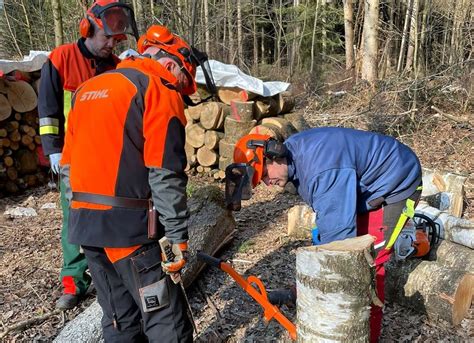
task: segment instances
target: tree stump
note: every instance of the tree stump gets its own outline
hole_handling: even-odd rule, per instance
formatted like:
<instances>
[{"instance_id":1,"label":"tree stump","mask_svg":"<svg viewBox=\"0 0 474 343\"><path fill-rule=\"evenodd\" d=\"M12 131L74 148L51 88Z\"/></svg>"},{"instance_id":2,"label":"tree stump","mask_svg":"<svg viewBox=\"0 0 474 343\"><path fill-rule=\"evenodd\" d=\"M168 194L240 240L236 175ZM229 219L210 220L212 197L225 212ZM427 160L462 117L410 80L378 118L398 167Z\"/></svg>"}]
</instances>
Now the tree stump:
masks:
<instances>
[{"instance_id":1,"label":"tree stump","mask_svg":"<svg viewBox=\"0 0 474 343\"><path fill-rule=\"evenodd\" d=\"M238 121L251 122L254 118L254 102L252 101L247 101L249 102L242 101L232 100L230 106L230 110L231 108L230 114L232 118Z\"/></svg>"},{"instance_id":2,"label":"tree stump","mask_svg":"<svg viewBox=\"0 0 474 343\"><path fill-rule=\"evenodd\" d=\"M311 229L316 226L315 214L311 207L307 205L297 205L288 210L288 235L293 237L300 238L312 238Z\"/></svg>"},{"instance_id":3,"label":"tree stump","mask_svg":"<svg viewBox=\"0 0 474 343\"><path fill-rule=\"evenodd\" d=\"M450 268L442 265L436 262L428 261L422 261L418 259L398 261L391 261L385 265L386 272L385 293L387 301L395 302L427 315L430 320L434 320L443 319L453 325L459 324L463 318L465 318L471 305L474 292L474 275L463 270Z\"/></svg>"},{"instance_id":4,"label":"tree stump","mask_svg":"<svg viewBox=\"0 0 474 343\"><path fill-rule=\"evenodd\" d=\"M225 120L224 125L225 137L226 141L230 142L235 144L240 138L248 134L252 128L256 125L256 120L248 121L248 122L236 120L229 115Z\"/></svg>"},{"instance_id":5,"label":"tree stump","mask_svg":"<svg viewBox=\"0 0 474 343\"><path fill-rule=\"evenodd\" d=\"M302 248L298 249L296 258L297 306L297 333L299 342L331 341L348 342L369 342L369 315L371 300L370 291L373 280L373 268L370 263L374 239L369 235L359 237L322 245Z\"/></svg>"}]
</instances>

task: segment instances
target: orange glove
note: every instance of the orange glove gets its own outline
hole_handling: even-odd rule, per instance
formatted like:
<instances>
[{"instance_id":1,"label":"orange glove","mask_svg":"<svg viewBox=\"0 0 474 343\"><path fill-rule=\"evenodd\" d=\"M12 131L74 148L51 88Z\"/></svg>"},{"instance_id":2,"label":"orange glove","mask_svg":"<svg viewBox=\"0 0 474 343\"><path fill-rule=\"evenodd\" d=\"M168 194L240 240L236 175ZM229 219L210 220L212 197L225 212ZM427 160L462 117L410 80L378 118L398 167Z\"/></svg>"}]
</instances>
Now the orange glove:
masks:
<instances>
[{"instance_id":1,"label":"orange glove","mask_svg":"<svg viewBox=\"0 0 474 343\"><path fill-rule=\"evenodd\" d=\"M174 257L172 260L169 260L169 254L162 252L162 261L161 263L163 271L167 274L179 273L186 263L188 245L186 241L181 243L171 244L171 250Z\"/></svg>"}]
</instances>

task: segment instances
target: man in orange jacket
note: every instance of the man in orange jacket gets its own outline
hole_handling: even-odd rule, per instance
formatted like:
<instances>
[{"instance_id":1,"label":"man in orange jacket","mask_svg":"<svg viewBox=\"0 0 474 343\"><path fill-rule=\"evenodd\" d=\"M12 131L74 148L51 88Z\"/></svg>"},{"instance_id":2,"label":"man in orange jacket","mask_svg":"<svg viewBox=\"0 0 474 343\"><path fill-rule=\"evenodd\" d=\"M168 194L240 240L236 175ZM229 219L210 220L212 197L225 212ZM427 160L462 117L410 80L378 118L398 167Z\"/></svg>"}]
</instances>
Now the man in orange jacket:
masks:
<instances>
[{"instance_id":1,"label":"man in orange jacket","mask_svg":"<svg viewBox=\"0 0 474 343\"><path fill-rule=\"evenodd\" d=\"M59 164L64 143L66 117L70 109L71 97L80 84L94 76L115 68L116 64L120 61L112 52L118 41L126 39L126 34L137 35L137 31L132 9L118 0L96 0L87 11L87 15L80 21L80 30L81 38L75 43L61 45L52 51L41 72L38 102L40 125L39 131L45 155L49 156L52 171L59 174ZM63 220L61 234L61 242L63 257L63 264L61 272L61 280L63 287L63 294L56 303L56 307L63 310L75 307L90 285L90 276L86 273L87 265L85 257L81 252L78 245L68 243L68 205L64 195L64 184L60 181L61 205L63 213Z\"/></svg>"},{"instance_id":2,"label":"man in orange jacket","mask_svg":"<svg viewBox=\"0 0 474 343\"><path fill-rule=\"evenodd\" d=\"M188 213L185 188L188 180L184 171L186 164L184 148L185 137L184 128L186 122L182 97L196 92L195 76L196 66L192 48L165 27L154 25L139 39L138 50L143 55L129 58L118 65L116 70L110 71L86 81L74 95L69 116L61 169L65 182L69 186L67 196L71 200L69 241L83 247L97 291L98 300L103 310L102 326L105 340L113 342L132 342L144 340L143 332L150 342L181 342L192 341L192 329L181 289L165 274L179 272L185 263L188 236L187 227ZM157 240L164 236L168 238L176 255L174 260L166 263L162 261ZM158 214L157 238L151 239L147 234L149 198Z\"/></svg>"}]
</instances>

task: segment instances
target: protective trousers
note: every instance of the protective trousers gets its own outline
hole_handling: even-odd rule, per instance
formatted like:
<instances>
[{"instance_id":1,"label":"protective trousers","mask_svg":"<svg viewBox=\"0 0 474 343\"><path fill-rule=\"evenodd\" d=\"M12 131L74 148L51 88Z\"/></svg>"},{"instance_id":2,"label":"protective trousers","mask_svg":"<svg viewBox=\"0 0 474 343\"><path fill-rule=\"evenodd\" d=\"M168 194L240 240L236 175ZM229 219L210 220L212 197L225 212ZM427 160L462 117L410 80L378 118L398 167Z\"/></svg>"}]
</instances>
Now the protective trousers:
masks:
<instances>
[{"instance_id":1,"label":"protective trousers","mask_svg":"<svg viewBox=\"0 0 474 343\"><path fill-rule=\"evenodd\" d=\"M68 241L69 204L65 196L65 190L66 186L61 179L60 184L60 199L63 217L61 235L61 242L63 257L63 264L60 277L63 287L63 292L67 294L74 294L83 295L87 290L91 282L90 276L86 273L87 267L87 262L85 256L80 252L80 248L78 245L70 244Z\"/></svg>"},{"instance_id":2,"label":"protective trousers","mask_svg":"<svg viewBox=\"0 0 474 343\"><path fill-rule=\"evenodd\" d=\"M386 205L376 210L368 212L357 217L357 236L369 234L376 238L374 244L376 255L375 263L376 281L376 290L379 299L384 303L384 284L385 274L384 263L390 259L393 251L393 246L386 250L386 246L392 236L397 225L405 225L407 218L403 213L407 211L414 212L414 209L421 195L421 185L408 199L395 203ZM381 331L383 315L383 309L373 304L371 307L370 320L370 342L374 343L378 341Z\"/></svg>"},{"instance_id":3,"label":"protective trousers","mask_svg":"<svg viewBox=\"0 0 474 343\"><path fill-rule=\"evenodd\" d=\"M170 278L161 270L161 251L158 244L149 244L141 247L128 256L113 263L108 259L103 249L94 247L83 247L97 292L97 297L103 312L102 324L104 340L108 342L142 342L147 340L151 342L192 342L193 334L191 323L187 315L184 297L180 286L173 283Z\"/></svg>"}]
</instances>

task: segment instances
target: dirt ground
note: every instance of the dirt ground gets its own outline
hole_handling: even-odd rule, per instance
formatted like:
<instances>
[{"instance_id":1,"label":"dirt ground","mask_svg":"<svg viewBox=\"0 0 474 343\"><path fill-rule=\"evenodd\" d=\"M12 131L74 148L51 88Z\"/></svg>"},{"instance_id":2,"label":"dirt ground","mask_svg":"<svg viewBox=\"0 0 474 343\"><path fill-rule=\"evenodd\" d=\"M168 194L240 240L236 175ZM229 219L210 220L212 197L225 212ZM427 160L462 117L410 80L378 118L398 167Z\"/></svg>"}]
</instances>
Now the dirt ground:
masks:
<instances>
[{"instance_id":1,"label":"dirt ground","mask_svg":"<svg viewBox=\"0 0 474 343\"><path fill-rule=\"evenodd\" d=\"M61 265L60 233L61 215L58 192L45 186L16 197L0 199L0 215L7 207L20 206L35 208L38 216L13 219L0 216L0 333L10 326L25 320L51 313L61 290L58 278ZM232 263L241 274L259 276L268 289L286 288L294 283L296 249L310 242L291 239L286 235L287 209L301 201L297 196L276 189L259 186L255 191L253 198L235 216L237 223L237 232L234 240L223 249L219 257ZM198 342L285 341L289 338L277 323L265 324L262 318L262 310L225 274L217 270L205 269L197 281L187 290L199 329ZM454 171L467 175L464 217L474 219L473 134L471 125L464 126L441 117L428 118L429 122L416 130L409 124L401 124L406 115L387 114L386 128L382 131L389 133L399 132L398 138L414 148L424 166ZM472 308L470 318L466 319L457 328L440 321L429 322L425 316L395 305L388 305L385 310L382 338L383 342L474 342L474 316ZM312 126L335 125L373 129L374 120L367 113L375 113L383 107L384 99L366 100L364 90L345 95L341 99L330 96L300 99L298 108ZM11 342L50 342L66 323L74 317L93 301L93 292L76 310L51 315L46 320L9 333L0 341ZM209 177L191 176L190 182L197 184L213 182ZM295 308L283 306L282 310L290 320L295 320ZM54 204L55 208L40 209L46 204ZM372 102L372 105L359 105ZM354 101L354 97L362 101Z\"/></svg>"}]
</instances>

